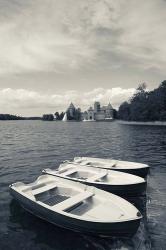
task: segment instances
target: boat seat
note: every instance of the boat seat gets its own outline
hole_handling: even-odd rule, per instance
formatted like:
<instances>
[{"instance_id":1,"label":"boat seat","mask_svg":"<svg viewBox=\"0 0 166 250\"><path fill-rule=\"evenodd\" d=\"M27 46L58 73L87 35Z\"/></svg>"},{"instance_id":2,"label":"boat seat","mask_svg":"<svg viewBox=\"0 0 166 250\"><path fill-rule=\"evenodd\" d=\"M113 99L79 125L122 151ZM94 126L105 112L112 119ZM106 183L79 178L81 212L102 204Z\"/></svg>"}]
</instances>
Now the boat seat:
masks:
<instances>
[{"instance_id":1,"label":"boat seat","mask_svg":"<svg viewBox=\"0 0 166 250\"><path fill-rule=\"evenodd\" d=\"M32 190L32 194L35 195L39 195L37 194L43 193L57 187L58 186L54 183L47 185L45 185L42 187Z\"/></svg>"},{"instance_id":2,"label":"boat seat","mask_svg":"<svg viewBox=\"0 0 166 250\"><path fill-rule=\"evenodd\" d=\"M87 179L88 182L95 181L104 177L107 175L107 172L103 172L99 173Z\"/></svg>"},{"instance_id":3,"label":"boat seat","mask_svg":"<svg viewBox=\"0 0 166 250\"><path fill-rule=\"evenodd\" d=\"M80 193L74 196L73 196L70 198L52 207L55 210L56 209L65 211L66 210L71 208L84 200L85 200L93 196L94 194L91 192L86 191L81 193Z\"/></svg>"},{"instance_id":4,"label":"boat seat","mask_svg":"<svg viewBox=\"0 0 166 250\"><path fill-rule=\"evenodd\" d=\"M70 170L66 170L66 172L62 172L62 174L60 171L59 175L63 176L67 176L76 172L78 170L74 169L68 169Z\"/></svg>"}]
</instances>

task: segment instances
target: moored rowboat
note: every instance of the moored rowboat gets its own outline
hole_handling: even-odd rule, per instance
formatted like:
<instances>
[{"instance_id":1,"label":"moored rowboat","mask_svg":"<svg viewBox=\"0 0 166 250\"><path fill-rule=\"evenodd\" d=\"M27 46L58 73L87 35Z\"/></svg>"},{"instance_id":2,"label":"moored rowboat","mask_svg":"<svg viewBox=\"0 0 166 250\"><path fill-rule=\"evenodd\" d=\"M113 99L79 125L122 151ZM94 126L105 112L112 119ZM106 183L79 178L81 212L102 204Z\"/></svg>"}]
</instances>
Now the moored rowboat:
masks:
<instances>
[{"instance_id":1,"label":"moored rowboat","mask_svg":"<svg viewBox=\"0 0 166 250\"><path fill-rule=\"evenodd\" d=\"M41 172L48 174L71 180L96 187L101 189L118 195L127 197L128 196L136 196L145 193L146 189L146 182L143 178L133 175L121 172L119 172L111 170L102 169L91 167L82 166L78 164L66 163L62 163L64 164L61 164L58 170L45 169Z\"/></svg>"},{"instance_id":2,"label":"moored rowboat","mask_svg":"<svg viewBox=\"0 0 166 250\"><path fill-rule=\"evenodd\" d=\"M142 217L139 211L131 204L125 200L117 196L99 189L57 177L49 175L41 175L34 183L26 184L19 182L10 185L10 191L12 195L21 205L23 207L31 213L45 220L58 226L78 232L106 236L131 236L137 231Z\"/></svg>"},{"instance_id":3,"label":"moored rowboat","mask_svg":"<svg viewBox=\"0 0 166 250\"><path fill-rule=\"evenodd\" d=\"M124 172L132 174L137 175L144 178L146 177L149 171L149 165L135 162L123 161L111 159L96 158L90 157L75 157L73 161L74 163L78 163L82 165L91 166L98 168L100 168L118 171Z\"/></svg>"}]
</instances>

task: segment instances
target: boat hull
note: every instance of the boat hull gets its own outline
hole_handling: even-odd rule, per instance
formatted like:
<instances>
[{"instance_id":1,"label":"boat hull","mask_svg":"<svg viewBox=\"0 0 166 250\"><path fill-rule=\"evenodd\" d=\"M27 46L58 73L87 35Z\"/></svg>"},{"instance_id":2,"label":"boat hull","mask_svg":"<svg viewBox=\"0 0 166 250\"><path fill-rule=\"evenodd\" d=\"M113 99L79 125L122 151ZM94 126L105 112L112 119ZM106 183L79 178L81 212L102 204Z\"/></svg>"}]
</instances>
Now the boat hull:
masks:
<instances>
[{"instance_id":1,"label":"boat hull","mask_svg":"<svg viewBox=\"0 0 166 250\"><path fill-rule=\"evenodd\" d=\"M96 222L81 220L64 215L46 208L35 202L23 196L11 188L10 192L11 192L12 196L16 199L23 208L32 214L44 220L57 226L77 232L82 233L95 235L99 235L105 237L110 237L114 236L123 237L131 237L135 234L138 229L140 222L140 217L137 218L133 220L121 222L115 222L111 223L103 222Z\"/></svg>"},{"instance_id":2,"label":"boat hull","mask_svg":"<svg viewBox=\"0 0 166 250\"><path fill-rule=\"evenodd\" d=\"M127 173L139 176L143 178L146 178L147 174L148 176L149 171L149 167L145 167L147 168L143 168L131 169L133 168L129 169L117 169L113 168L110 170L113 170Z\"/></svg>"},{"instance_id":3,"label":"boat hull","mask_svg":"<svg viewBox=\"0 0 166 250\"><path fill-rule=\"evenodd\" d=\"M116 195L118 195L122 197L133 197L143 195L146 193L146 186L147 186L146 182L137 184L121 185L111 185L96 183L87 183L88 185L95 186L97 188L101 189L105 191L110 192Z\"/></svg>"}]
</instances>

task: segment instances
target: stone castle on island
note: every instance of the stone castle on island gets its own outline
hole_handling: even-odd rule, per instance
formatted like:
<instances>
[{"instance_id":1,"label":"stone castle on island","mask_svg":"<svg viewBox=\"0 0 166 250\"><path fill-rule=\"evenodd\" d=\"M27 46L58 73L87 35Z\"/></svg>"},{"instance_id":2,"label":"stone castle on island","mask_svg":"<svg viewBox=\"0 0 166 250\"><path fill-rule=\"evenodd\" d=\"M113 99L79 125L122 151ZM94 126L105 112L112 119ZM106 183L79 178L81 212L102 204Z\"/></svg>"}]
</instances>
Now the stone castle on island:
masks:
<instances>
[{"instance_id":1,"label":"stone castle on island","mask_svg":"<svg viewBox=\"0 0 166 250\"><path fill-rule=\"evenodd\" d=\"M94 107L90 107L87 111L81 112L81 109L79 108L75 108L75 107L72 102L66 111L64 116L63 121L72 120L90 121L106 121L113 120L114 118L114 110L111 104L110 103L106 106L102 106L99 104L101 103L96 101L94 104Z\"/></svg>"}]
</instances>

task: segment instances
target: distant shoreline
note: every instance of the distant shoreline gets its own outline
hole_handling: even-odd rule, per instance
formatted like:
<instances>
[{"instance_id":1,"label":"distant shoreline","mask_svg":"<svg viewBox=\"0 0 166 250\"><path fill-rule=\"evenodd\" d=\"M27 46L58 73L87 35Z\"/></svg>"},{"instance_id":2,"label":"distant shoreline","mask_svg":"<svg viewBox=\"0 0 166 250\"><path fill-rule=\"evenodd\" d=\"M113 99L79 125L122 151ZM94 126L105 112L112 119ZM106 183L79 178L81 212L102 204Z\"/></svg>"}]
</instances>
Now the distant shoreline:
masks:
<instances>
[{"instance_id":1,"label":"distant shoreline","mask_svg":"<svg viewBox=\"0 0 166 250\"><path fill-rule=\"evenodd\" d=\"M117 121L119 124L128 125L141 125L156 126L166 126L166 121L152 121L146 122L132 121L127 121L119 120Z\"/></svg>"},{"instance_id":2,"label":"distant shoreline","mask_svg":"<svg viewBox=\"0 0 166 250\"><path fill-rule=\"evenodd\" d=\"M114 119L114 122L116 122L121 125L135 125L140 126L138 125L143 126L166 126L166 121L152 121L147 122L131 121L127 121ZM0 120L1 121L44 121L41 119L33 119L29 118L31 119L25 118L27 119L16 119ZM70 120L72 121L67 121L70 122L82 122L80 121ZM61 122L63 121L58 121L54 120L54 122ZM102 122L106 122L104 121L99 121Z\"/></svg>"}]
</instances>

